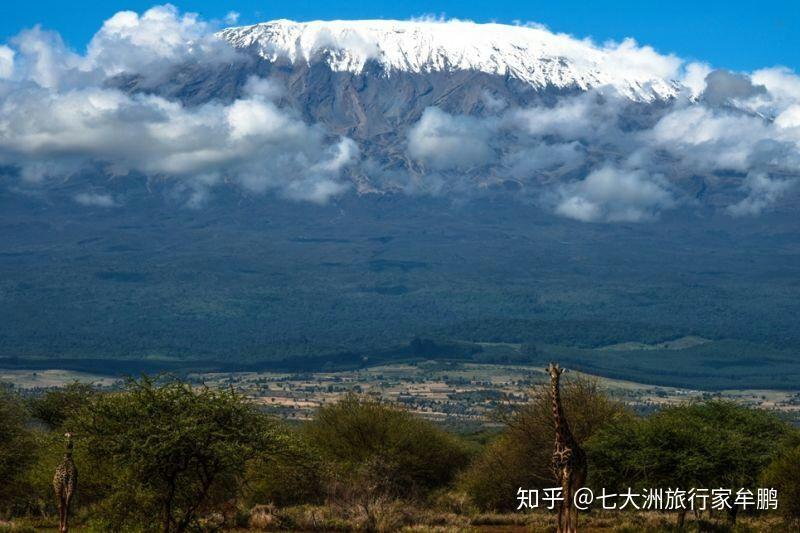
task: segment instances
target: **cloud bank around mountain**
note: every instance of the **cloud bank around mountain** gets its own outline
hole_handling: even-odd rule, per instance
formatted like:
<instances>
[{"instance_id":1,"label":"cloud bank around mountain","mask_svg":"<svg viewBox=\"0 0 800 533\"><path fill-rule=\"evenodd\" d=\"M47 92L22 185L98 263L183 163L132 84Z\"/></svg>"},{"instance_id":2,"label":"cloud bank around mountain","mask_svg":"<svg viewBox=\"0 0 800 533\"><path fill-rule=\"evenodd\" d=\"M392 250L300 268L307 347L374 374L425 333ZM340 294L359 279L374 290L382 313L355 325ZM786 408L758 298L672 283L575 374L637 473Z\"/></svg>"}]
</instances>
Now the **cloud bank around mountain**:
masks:
<instances>
[{"instance_id":1,"label":"cloud bank around mountain","mask_svg":"<svg viewBox=\"0 0 800 533\"><path fill-rule=\"evenodd\" d=\"M448 114L430 107L408 134L409 154L437 174L462 172L467 169L502 180L511 179L541 189L540 201L561 216L587 222L636 222L656 219L662 211L695 203L686 186L698 175L710 183L731 182L739 197L725 208L726 213L735 217L758 215L774 206L797 186L800 176L800 92L794 92L799 77L784 69L766 69L749 75L716 70L707 72L704 89L694 98L686 96L661 107L645 108L613 93L593 91L560 99L556 104L504 110L482 119Z\"/></svg>"},{"instance_id":2,"label":"cloud bank around mountain","mask_svg":"<svg viewBox=\"0 0 800 533\"><path fill-rule=\"evenodd\" d=\"M212 27L191 14L181 15L173 6L161 6L141 14L121 12L108 19L89 44L83 56L68 50L57 34L37 28L21 32L0 53L0 163L17 168L22 181L31 184L79 173L89 165L100 165L109 175L120 176L135 173L174 179L188 192L187 204L200 206L214 187L229 180L254 193L275 190L287 198L323 202L347 189L349 184L340 177L342 170L357 159L358 147L348 138L334 138L318 125L308 125L291 110L279 108L273 100L281 92L268 81L253 77L245 88L243 97L227 104L211 102L193 108L150 94L127 94L104 84L108 78L124 73L151 76L185 62L237 61L236 52L213 36ZM89 193L76 197L78 204L110 207L116 203Z\"/></svg>"},{"instance_id":3,"label":"cloud bank around mountain","mask_svg":"<svg viewBox=\"0 0 800 533\"><path fill-rule=\"evenodd\" d=\"M118 76L135 76L157 82L181 65L227 64L250 60L214 35L219 25L166 4L140 13L121 11L105 21L82 54L69 49L58 34L38 27L25 30L0 47L0 168L28 187L42 187L50 180L78 175L87 168L101 168L110 176L142 175L175 184L186 205L200 207L222 184L233 184L252 193L274 192L286 198L323 203L351 188L349 174L416 174L419 179L402 189L418 194L443 194L465 190L465 183L514 180L539 203L558 215L585 222L637 222L657 219L662 212L696 202L686 185L699 175L711 184L726 180L736 185L724 212L733 217L754 216L772 208L795 189L800 175L800 77L786 68L767 68L749 74L729 72L664 54L630 40L600 45L559 34L558 40L603 49L612 68L627 72L643 72L679 82L687 89L670 103L651 105L635 103L607 87L524 108L516 107L489 93L483 94L486 112L481 116L452 115L436 107L428 108L414 125L396 133L404 139L403 148L415 167L406 173L380 168L380 162L362 157L364 150L355 140L330 133L322 124L308 124L296 111L279 104L283 89L268 79L252 77L237 100L189 106L157 95L124 92L108 82ZM89 190L72 198L79 205L116 208L121 202L105 192ZM371 51L371 43L357 41L352 46Z\"/></svg>"}]
</instances>

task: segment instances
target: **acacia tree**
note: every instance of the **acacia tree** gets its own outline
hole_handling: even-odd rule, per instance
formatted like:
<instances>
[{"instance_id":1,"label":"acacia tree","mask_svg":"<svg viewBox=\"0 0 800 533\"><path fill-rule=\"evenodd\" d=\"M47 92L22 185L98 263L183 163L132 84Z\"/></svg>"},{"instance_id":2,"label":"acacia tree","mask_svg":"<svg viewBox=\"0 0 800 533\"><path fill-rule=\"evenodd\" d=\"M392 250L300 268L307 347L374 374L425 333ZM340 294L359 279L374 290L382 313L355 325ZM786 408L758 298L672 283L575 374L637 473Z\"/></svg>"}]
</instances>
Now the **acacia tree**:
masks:
<instances>
[{"instance_id":1,"label":"acacia tree","mask_svg":"<svg viewBox=\"0 0 800 533\"><path fill-rule=\"evenodd\" d=\"M164 533L181 532L197 525L198 518L236 495L249 460L278 446L278 437L270 420L232 390L217 390L204 387L194 388L188 384L175 380L157 383L147 377L129 381L122 393L96 395L74 423L86 449L91 466L104 472L108 478L107 497L100 506L107 526L117 530L132 527L155 529L152 517L160 517L160 528Z\"/></svg>"},{"instance_id":2,"label":"acacia tree","mask_svg":"<svg viewBox=\"0 0 800 533\"><path fill-rule=\"evenodd\" d=\"M784 440L792 434L792 428L770 413L739 406L729 401L709 401L686 404L665 409L645 419L620 421L603 429L589 443L588 449L593 481L597 486L620 489L632 486L652 487L707 488L753 489L760 475ZM733 505L729 512L729 522L735 522L738 506ZM678 513L678 525L683 526L686 511Z\"/></svg>"},{"instance_id":3,"label":"acacia tree","mask_svg":"<svg viewBox=\"0 0 800 533\"><path fill-rule=\"evenodd\" d=\"M75 381L62 388L47 391L43 394L29 399L28 404L31 416L40 421L51 429L58 429L62 427L65 421L75 416L94 395L98 394L98 390L91 384Z\"/></svg>"}]
</instances>

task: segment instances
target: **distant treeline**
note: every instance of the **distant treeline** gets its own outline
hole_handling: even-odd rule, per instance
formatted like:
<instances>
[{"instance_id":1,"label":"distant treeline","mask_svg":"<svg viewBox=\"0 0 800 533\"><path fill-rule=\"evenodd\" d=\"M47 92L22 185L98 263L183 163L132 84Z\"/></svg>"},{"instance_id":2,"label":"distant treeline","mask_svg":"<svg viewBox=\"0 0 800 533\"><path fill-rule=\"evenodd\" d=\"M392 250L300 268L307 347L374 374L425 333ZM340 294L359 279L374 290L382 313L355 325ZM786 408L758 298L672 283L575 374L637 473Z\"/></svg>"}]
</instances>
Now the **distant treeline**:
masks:
<instances>
[{"instance_id":1,"label":"distant treeline","mask_svg":"<svg viewBox=\"0 0 800 533\"><path fill-rule=\"evenodd\" d=\"M433 339L417 337L405 344L358 353L346 351L310 356L300 356L254 362L238 361L141 359L41 358L0 357L0 368L13 369L44 370L53 368L113 375L130 375L169 372L179 374L191 372L218 372L265 371L297 372L342 371L389 363L414 362L430 359L462 361L482 363L528 363L535 360L536 350L535 345L528 345L525 349L501 355L484 353L482 346L475 343Z\"/></svg>"},{"instance_id":2,"label":"distant treeline","mask_svg":"<svg viewBox=\"0 0 800 533\"><path fill-rule=\"evenodd\" d=\"M800 379L800 362L792 349L780 349L736 340L716 340L677 348L650 346L614 347L612 343L626 336L603 335L598 329L597 344L602 348L567 346L535 341L536 336L521 333L527 326L551 341L559 336L547 333L545 324L518 320L514 335L489 337L490 342L472 342L480 339L492 329L492 325L483 326L479 323L448 333L463 335L464 339L447 338L442 330L436 336L422 337L362 351L342 350L310 355L284 356L255 361L232 358L220 360L216 359L48 358L0 357L0 369L44 370L56 368L115 376L122 376L168 372L180 375L197 372L326 372L345 371L387 364L416 364L428 359L461 363L526 365L543 366L550 360L559 360L578 370L605 377L628 380L646 384L714 391L729 389L774 389L795 390ZM655 334L647 339L655 344L675 337Z\"/></svg>"}]
</instances>

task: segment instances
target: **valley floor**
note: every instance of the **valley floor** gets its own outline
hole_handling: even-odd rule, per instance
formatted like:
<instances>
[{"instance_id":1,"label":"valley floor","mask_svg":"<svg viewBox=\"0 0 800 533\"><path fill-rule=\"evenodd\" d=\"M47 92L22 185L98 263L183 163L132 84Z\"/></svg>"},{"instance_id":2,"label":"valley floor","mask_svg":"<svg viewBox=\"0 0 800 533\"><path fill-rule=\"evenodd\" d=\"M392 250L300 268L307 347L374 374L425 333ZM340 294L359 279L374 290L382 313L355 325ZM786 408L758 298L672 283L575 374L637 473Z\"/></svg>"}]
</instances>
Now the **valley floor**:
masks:
<instances>
[{"instance_id":1,"label":"valley floor","mask_svg":"<svg viewBox=\"0 0 800 533\"><path fill-rule=\"evenodd\" d=\"M413 412L436 421L479 426L492 424L491 414L501 405L527 403L532 386L545 380L545 372L537 367L526 366L427 361L413 364L393 364L348 371L295 373L249 372L198 373L187 376L192 382L225 387L231 386L282 417L293 420L307 420L318 407L334 402L349 392L357 392L404 405ZM725 390L712 393L690 389L650 385L628 381L599 378L608 392L639 412L646 413L666 405L672 405L690 400L714 397L729 399L743 405L776 411L791 420L800 420L800 390ZM104 387L113 387L117 379L108 376L61 370L0 370L0 382L12 383L17 389L34 390L62 386L75 380L94 383Z\"/></svg>"}]
</instances>

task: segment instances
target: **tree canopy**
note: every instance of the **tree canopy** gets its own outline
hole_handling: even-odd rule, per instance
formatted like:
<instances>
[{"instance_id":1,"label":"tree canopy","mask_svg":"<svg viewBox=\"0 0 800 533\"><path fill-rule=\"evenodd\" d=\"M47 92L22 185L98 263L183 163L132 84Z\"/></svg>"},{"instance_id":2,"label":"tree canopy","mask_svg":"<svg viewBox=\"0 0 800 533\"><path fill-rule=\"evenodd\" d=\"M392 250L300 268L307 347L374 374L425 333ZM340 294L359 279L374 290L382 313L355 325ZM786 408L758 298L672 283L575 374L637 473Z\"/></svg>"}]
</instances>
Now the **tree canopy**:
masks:
<instances>
[{"instance_id":1,"label":"tree canopy","mask_svg":"<svg viewBox=\"0 0 800 533\"><path fill-rule=\"evenodd\" d=\"M217 390L204 387L195 388L176 379L158 383L148 378L129 381L121 393L98 395L73 421L93 468L97 468L107 474L108 496L100 505L105 509L106 526L119 531L132 524L152 524L152 517L159 517L159 528L164 532L182 532L195 525L199 514L211 505L235 496L249 460L274 448L279 437L274 433L271 421L232 390Z\"/></svg>"}]
</instances>

